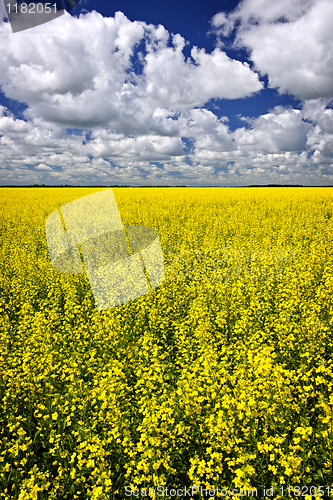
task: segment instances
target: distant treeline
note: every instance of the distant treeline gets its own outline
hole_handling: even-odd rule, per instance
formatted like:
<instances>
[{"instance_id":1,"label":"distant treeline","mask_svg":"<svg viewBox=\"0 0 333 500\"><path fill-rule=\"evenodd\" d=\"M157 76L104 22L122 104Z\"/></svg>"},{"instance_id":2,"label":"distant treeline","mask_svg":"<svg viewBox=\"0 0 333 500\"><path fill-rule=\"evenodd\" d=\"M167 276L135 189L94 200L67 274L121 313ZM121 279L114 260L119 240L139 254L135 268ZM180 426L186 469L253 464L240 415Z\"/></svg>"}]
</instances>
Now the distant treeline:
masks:
<instances>
[{"instance_id":1,"label":"distant treeline","mask_svg":"<svg viewBox=\"0 0 333 500\"><path fill-rule=\"evenodd\" d=\"M36 184L31 185L0 185L0 188L34 188L38 187L47 188L67 188L65 187L74 188L171 188L178 187L176 188L196 187L205 188L214 187L222 187L220 188L237 187L241 188L248 187L246 188L253 187L313 187L333 187L333 185L311 185L303 186L305 185L277 184L258 185L236 186L196 186L176 185L172 186L168 185L146 185L140 186L118 185L111 185L107 186L103 185L67 185L69 184L61 185L54 185Z\"/></svg>"},{"instance_id":2,"label":"distant treeline","mask_svg":"<svg viewBox=\"0 0 333 500\"><path fill-rule=\"evenodd\" d=\"M184 185L180 186L166 186L160 185L156 186L152 185L144 186L140 186L118 185L108 185L110 186L102 185L67 185L69 184L61 185L52 185L38 184L35 184L31 185L0 185L0 187L23 188L21 187L28 188L34 188L38 187L53 188L65 187L74 188L115 188L113 187L122 188L138 188L143 187L141 188L162 187L189 187Z\"/></svg>"},{"instance_id":3,"label":"distant treeline","mask_svg":"<svg viewBox=\"0 0 333 500\"><path fill-rule=\"evenodd\" d=\"M270 184L266 185L250 185L245 187L325 187L323 186L309 186L297 185L283 184L285 185L279 184ZM329 186L324 186L327 187Z\"/></svg>"}]
</instances>

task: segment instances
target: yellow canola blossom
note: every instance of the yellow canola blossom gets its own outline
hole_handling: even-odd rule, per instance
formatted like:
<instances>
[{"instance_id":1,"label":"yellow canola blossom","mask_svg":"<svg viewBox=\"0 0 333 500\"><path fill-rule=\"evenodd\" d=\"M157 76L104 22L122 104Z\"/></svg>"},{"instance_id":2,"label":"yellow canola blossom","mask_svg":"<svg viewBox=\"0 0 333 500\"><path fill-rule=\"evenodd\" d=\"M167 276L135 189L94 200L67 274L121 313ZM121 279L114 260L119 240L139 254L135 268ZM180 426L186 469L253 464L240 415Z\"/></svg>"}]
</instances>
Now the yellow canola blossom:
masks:
<instances>
[{"instance_id":1,"label":"yellow canola blossom","mask_svg":"<svg viewBox=\"0 0 333 500\"><path fill-rule=\"evenodd\" d=\"M163 498L175 498L169 490L195 486L225 489L231 499L233 489L285 488L300 485L330 488L333 482L333 192L331 188L167 188L113 189L124 226L150 226L157 230L164 254L166 280L149 294L115 308L98 312L86 274L60 274L51 267L45 234L46 216L66 203L99 190L90 188L1 188L0 193L1 266L0 279L0 500L108 500L125 498L125 488L146 492L164 486L170 492ZM311 497L322 498L316 489Z\"/></svg>"}]
</instances>

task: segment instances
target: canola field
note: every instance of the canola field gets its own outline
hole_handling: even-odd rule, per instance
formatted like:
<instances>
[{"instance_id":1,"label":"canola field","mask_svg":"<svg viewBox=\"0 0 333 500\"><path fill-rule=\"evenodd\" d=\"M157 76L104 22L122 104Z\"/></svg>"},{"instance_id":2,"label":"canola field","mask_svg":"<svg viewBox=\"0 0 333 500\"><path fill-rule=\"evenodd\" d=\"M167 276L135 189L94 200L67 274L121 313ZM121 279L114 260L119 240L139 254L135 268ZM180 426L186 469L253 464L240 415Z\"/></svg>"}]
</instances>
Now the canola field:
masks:
<instances>
[{"instance_id":1,"label":"canola field","mask_svg":"<svg viewBox=\"0 0 333 500\"><path fill-rule=\"evenodd\" d=\"M1 188L0 193L0 222L1 240L0 283L0 499L33 500L152 498L193 498L255 496L262 498L326 498L332 496L333 480L333 313L333 188L113 188L123 224L153 227L157 230L163 251L166 277L162 284L145 296L111 309L97 311L86 274L60 274L52 268L45 235L45 220L56 208L100 189L94 188Z\"/></svg>"}]
</instances>

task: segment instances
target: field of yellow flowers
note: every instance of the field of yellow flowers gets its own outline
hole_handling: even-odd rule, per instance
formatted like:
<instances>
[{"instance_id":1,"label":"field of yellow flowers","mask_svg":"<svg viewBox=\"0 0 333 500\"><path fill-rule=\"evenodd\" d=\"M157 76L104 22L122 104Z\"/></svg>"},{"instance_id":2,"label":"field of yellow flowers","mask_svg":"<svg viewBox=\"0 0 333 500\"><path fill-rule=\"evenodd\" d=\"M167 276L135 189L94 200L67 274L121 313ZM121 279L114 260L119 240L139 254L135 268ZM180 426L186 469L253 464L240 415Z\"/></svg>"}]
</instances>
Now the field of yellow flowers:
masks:
<instances>
[{"instance_id":1,"label":"field of yellow flowers","mask_svg":"<svg viewBox=\"0 0 333 500\"><path fill-rule=\"evenodd\" d=\"M60 274L51 267L45 234L45 220L54 210L75 199L100 190L91 188L0 188L1 235L0 296L0 499L14 500L117 499L159 495L164 498L206 498L219 487L224 498L234 498L256 488L261 498L330 497L333 480L333 313L333 188L113 188L123 224L154 227L158 232L164 256L166 277L162 284L147 295L112 309L97 311L86 274ZM273 496L263 490L271 487Z\"/></svg>"}]
</instances>

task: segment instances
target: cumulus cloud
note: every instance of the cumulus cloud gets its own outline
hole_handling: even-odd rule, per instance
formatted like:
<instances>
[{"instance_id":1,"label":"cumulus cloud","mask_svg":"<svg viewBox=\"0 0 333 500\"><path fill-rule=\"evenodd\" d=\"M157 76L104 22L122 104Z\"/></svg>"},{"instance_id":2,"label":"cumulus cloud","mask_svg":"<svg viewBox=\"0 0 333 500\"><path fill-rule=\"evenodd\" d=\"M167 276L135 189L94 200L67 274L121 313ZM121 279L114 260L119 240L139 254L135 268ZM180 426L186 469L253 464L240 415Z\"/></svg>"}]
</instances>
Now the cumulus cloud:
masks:
<instances>
[{"instance_id":1,"label":"cumulus cloud","mask_svg":"<svg viewBox=\"0 0 333 500\"><path fill-rule=\"evenodd\" d=\"M94 12L76 18L67 14L51 22L54 33L40 32L29 38L27 45L25 33L11 34L9 26L3 25L0 29L2 51L0 57L0 84L6 96L28 104L26 115L40 125L54 123L68 127L91 128L102 126L119 130L126 134L152 133L170 135L177 133L171 117L177 111L203 105L209 100L215 98L233 99L250 95L260 90L262 86L257 74L251 70L248 64L233 60L217 48L210 54L194 46L191 53L194 62L185 59L183 52L185 41L180 35L173 35L171 46L168 46L169 34L161 25L157 27L138 21L130 22L123 13L117 12L114 18L106 18ZM133 57L138 57L142 65L141 75L134 72ZM159 109L169 109L168 114L155 112ZM139 43L145 44L145 49L138 52Z\"/></svg>"},{"instance_id":2,"label":"cumulus cloud","mask_svg":"<svg viewBox=\"0 0 333 500\"><path fill-rule=\"evenodd\" d=\"M227 15L223 12L219 12L211 18L211 23L217 34L221 35L224 37L229 37L234 29L235 23L234 19L229 15L230 16Z\"/></svg>"},{"instance_id":3,"label":"cumulus cloud","mask_svg":"<svg viewBox=\"0 0 333 500\"><path fill-rule=\"evenodd\" d=\"M98 157L119 158L135 158L139 161L146 160L150 161L170 160L172 156L179 156L184 155L181 138L160 137L152 136L126 137L119 139L108 138L104 135L102 139L97 132L93 135L93 139L89 144L88 148L91 154Z\"/></svg>"},{"instance_id":4,"label":"cumulus cloud","mask_svg":"<svg viewBox=\"0 0 333 500\"><path fill-rule=\"evenodd\" d=\"M40 163L42 164L40 164L36 166L35 167L36 171L37 170L48 171L46 170L52 171L52 168L50 166Z\"/></svg>"},{"instance_id":5,"label":"cumulus cloud","mask_svg":"<svg viewBox=\"0 0 333 500\"><path fill-rule=\"evenodd\" d=\"M290 109L285 109L281 107L277 107L271 112L254 119L246 120L252 125L251 129L240 128L235 131L234 136L238 144L244 147L249 147L257 152L261 151L266 153L285 152L289 151L294 152L305 151L307 148L307 134L312 129L312 125L302 120L300 110Z\"/></svg>"},{"instance_id":6,"label":"cumulus cloud","mask_svg":"<svg viewBox=\"0 0 333 500\"><path fill-rule=\"evenodd\" d=\"M29 128L27 123L23 120L14 120L13 114L8 111L4 106L0 105L0 133L6 134L19 133L27 133Z\"/></svg>"},{"instance_id":7,"label":"cumulus cloud","mask_svg":"<svg viewBox=\"0 0 333 500\"><path fill-rule=\"evenodd\" d=\"M275 3L270 0L244 0L235 11L228 16L217 14L212 20L212 24L220 35L225 36L239 22L235 45L247 48L257 71L263 75L267 75L269 80L269 87L278 89L280 93L290 93L302 99L333 98L333 40L332 31L333 3L329 0L283 0Z\"/></svg>"},{"instance_id":8,"label":"cumulus cloud","mask_svg":"<svg viewBox=\"0 0 333 500\"><path fill-rule=\"evenodd\" d=\"M190 51L195 64L186 61L182 51L186 42L179 34L173 38L174 44L173 48L165 47L157 52L149 52L146 58L147 62L144 73L146 77L148 97L152 97L155 102L171 108L182 109L188 107L203 106L209 99L218 98L234 99L250 95L260 90L264 86L259 80L257 74L251 71L248 64L231 59L223 52L217 48L209 55L202 49L195 47Z\"/></svg>"},{"instance_id":9,"label":"cumulus cloud","mask_svg":"<svg viewBox=\"0 0 333 500\"><path fill-rule=\"evenodd\" d=\"M186 41L179 35L170 35L164 27L129 20L119 11L114 18L105 18L94 12L75 18L66 13L61 19L40 27L32 37L20 32L13 36L7 23L0 25L0 86L7 97L27 104L25 120L16 118L5 106L0 106L0 183L91 184L188 184L192 185L213 184L241 185L245 183L333 183L333 113L329 88L331 36L319 6L329 15L331 6L323 0L286 1L244 0L236 11L228 15L220 12L211 22L222 38L236 29L236 43L248 47L258 70L269 75L270 85L302 97L306 100L298 110L279 106L256 118L243 118L244 126L231 132L226 117L218 117L203 106L210 100L216 98L234 99L249 96L262 88L263 84L248 64L232 59L219 46L210 53L193 46L189 59L184 56ZM317 56L318 67L310 68ZM326 59L320 59L325 48Z\"/></svg>"},{"instance_id":10,"label":"cumulus cloud","mask_svg":"<svg viewBox=\"0 0 333 500\"><path fill-rule=\"evenodd\" d=\"M179 120L181 127L181 132L182 136L193 140L196 148L203 149L207 149L213 151L226 151L235 149L235 145L225 118L218 119L216 115L210 111L205 109L195 109L182 114Z\"/></svg>"},{"instance_id":11,"label":"cumulus cloud","mask_svg":"<svg viewBox=\"0 0 333 500\"><path fill-rule=\"evenodd\" d=\"M234 26L239 19L243 25L250 24L256 24L265 22L286 21L295 21L309 9L314 4L316 0L279 0L279 2L273 2L269 0L244 0L238 4L238 5L233 12L228 15L226 15L222 12L216 14L212 19L212 23L216 28L226 26L234 27Z\"/></svg>"},{"instance_id":12,"label":"cumulus cloud","mask_svg":"<svg viewBox=\"0 0 333 500\"><path fill-rule=\"evenodd\" d=\"M310 121L319 127L321 132L325 132L331 134L333 133L333 110L330 106L333 102L331 102L326 99L318 99L305 102L302 110L302 114L303 118Z\"/></svg>"},{"instance_id":13,"label":"cumulus cloud","mask_svg":"<svg viewBox=\"0 0 333 500\"><path fill-rule=\"evenodd\" d=\"M85 132L70 135L60 128L52 128L16 119L2 107L0 111L0 164L1 178L5 183L94 184L177 184L184 183L193 185L226 183L232 185L240 185L246 183L301 183L320 184L333 177L333 134L325 127L327 115L332 111L321 101L299 110L279 107L255 119L244 119L247 125L231 132L225 118L219 118L209 110L203 109L184 110L177 118L178 136L143 135L132 137L106 129L96 129L89 134Z\"/></svg>"}]
</instances>

